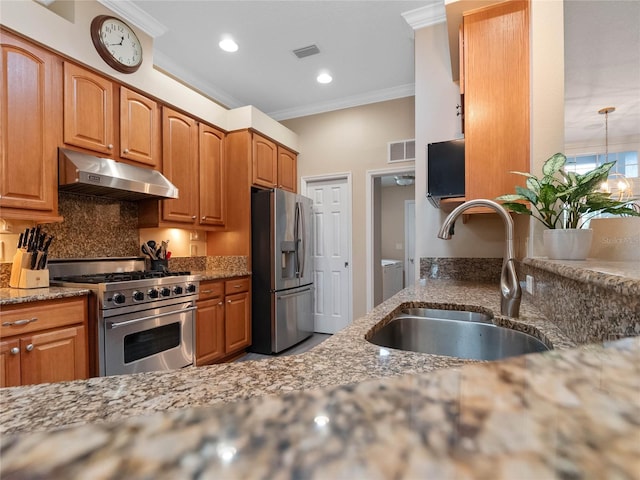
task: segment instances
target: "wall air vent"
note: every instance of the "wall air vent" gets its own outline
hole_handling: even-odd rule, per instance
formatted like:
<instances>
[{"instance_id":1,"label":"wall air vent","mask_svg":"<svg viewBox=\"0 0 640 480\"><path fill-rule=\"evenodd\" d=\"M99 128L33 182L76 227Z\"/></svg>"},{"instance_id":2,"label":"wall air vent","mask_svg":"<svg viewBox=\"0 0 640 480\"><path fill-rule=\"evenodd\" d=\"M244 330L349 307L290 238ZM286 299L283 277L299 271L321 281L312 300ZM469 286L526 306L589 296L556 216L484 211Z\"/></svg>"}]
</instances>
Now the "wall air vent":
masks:
<instances>
[{"instance_id":1,"label":"wall air vent","mask_svg":"<svg viewBox=\"0 0 640 480\"><path fill-rule=\"evenodd\" d=\"M411 139L409 140L405 140L393 142L388 142L388 163L411 161L415 161L415 139Z\"/></svg>"},{"instance_id":2,"label":"wall air vent","mask_svg":"<svg viewBox=\"0 0 640 480\"><path fill-rule=\"evenodd\" d=\"M318 47L314 44L315 45L311 45L297 49L293 50L293 53L300 59L320 53L320 51Z\"/></svg>"}]
</instances>

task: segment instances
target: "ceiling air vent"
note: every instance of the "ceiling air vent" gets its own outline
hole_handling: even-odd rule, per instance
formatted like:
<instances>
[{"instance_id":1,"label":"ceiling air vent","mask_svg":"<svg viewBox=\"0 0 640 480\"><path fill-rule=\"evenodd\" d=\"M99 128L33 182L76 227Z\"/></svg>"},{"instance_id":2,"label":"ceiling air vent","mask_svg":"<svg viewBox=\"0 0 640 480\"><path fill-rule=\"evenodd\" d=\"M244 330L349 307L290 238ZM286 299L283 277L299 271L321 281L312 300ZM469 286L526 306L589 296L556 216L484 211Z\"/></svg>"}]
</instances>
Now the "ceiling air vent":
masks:
<instances>
[{"instance_id":1,"label":"ceiling air vent","mask_svg":"<svg viewBox=\"0 0 640 480\"><path fill-rule=\"evenodd\" d=\"M294 50L293 51L294 54L300 59L320 53L320 51L318 47L314 44L315 45L311 45Z\"/></svg>"},{"instance_id":2,"label":"ceiling air vent","mask_svg":"<svg viewBox=\"0 0 640 480\"><path fill-rule=\"evenodd\" d=\"M415 139L411 139L409 140L405 140L394 142L388 142L388 163L411 161L415 161Z\"/></svg>"}]
</instances>

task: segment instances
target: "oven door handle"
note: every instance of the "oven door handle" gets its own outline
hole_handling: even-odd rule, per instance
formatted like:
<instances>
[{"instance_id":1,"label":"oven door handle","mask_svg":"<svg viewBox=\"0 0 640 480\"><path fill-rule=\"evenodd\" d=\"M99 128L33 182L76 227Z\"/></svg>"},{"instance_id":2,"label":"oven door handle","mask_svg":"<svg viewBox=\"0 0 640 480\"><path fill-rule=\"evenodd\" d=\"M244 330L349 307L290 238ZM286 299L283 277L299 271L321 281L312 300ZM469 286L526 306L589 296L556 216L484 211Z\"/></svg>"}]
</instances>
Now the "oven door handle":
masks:
<instances>
[{"instance_id":1,"label":"oven door handle","mask_svg":"<svg viewBox=\"0 0 640 480\"><path fill-rule=\"evenodd\" d=\"M197 307L190 307L182 309L163 313L130 320L121 322L117 322L107 323L107 328L114 329L120 327L129 325L161 317L178 314L186 312L193 311L197 309Z\"/></svg>"}]
</instances>

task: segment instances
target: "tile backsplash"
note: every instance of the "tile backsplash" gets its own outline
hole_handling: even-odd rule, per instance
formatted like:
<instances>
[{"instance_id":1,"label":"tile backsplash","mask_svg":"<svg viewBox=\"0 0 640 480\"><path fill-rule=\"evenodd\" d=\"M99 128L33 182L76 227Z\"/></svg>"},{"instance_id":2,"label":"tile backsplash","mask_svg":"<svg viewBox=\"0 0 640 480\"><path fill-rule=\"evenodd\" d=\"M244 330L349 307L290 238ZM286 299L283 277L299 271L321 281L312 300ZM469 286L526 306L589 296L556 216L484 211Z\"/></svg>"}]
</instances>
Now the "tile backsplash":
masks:
<instances>
[{"instance_id":1,"label":"tile backsplash","mask_svg":"<svg viewBox=\"0 0 640 480\"><path fill-rule=\"evenodd\" d=\"M59 223L45 224L44 229L55 237L50 249L50 258L120 257L125 256L139 256L138 207L136 203L99 197L77 195L66 192L59 192L59 213L65 220Z\"/></svg>"}]
</instances>

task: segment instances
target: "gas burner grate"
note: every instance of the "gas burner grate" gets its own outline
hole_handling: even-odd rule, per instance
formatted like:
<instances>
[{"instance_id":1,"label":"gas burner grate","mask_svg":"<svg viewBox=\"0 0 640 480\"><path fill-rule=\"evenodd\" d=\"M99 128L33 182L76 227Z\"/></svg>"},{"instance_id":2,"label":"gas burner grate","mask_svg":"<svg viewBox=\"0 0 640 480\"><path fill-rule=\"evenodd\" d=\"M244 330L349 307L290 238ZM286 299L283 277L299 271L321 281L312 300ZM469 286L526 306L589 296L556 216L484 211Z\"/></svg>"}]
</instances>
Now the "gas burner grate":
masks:
<instances>
[{"instance_id":1,"label":"gas burner grate","mask_svg":"<svg viewBox=\"0 0 640 480\"><path fill-rule=\"evenodd\" d=\"M190 275L190 272L186 271L173 272L167 271L133 271L131 272L118 272L97 274L79 275L73 275L58 277L55 280L74 283L86 283L90 284L109 283L122 282L136 280L159 278L174 276L181 276Z\"/></svg>"}]
</instances>

